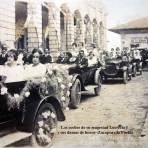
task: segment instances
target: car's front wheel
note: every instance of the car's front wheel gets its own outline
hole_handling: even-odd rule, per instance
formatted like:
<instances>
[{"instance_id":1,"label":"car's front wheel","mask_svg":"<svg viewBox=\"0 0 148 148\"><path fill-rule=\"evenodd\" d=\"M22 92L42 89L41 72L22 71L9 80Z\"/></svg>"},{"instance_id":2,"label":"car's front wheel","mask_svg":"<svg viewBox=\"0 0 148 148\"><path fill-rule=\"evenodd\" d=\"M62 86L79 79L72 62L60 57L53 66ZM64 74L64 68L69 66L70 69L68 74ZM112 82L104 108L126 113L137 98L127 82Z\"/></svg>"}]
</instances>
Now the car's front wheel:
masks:
<instances>
[{"instance_id":1,"label":"car's front wheel","mask_svg":"<svg viewBox=\"0 0 148 148\"><path fill-rule=\"evenodd\" d=\"M71 98L70 107L74 109L78 108L79 105L81 100L81 83L79 79L76 79L76 80L73 85L71 91L71 96L70 94Z\"/></svg>"},{"instance_id":2,"label":"car's front wheel","mask_svg":"<svg viewBox=\"0 0 148 148\"><path fill-rule=\"evenodd\" d=\"M56 132L57 120L57 116L54 108L51 104L47 103L44 103L40 108L36 116L35 123L34 122L34 127L31 139L32 145L32 146L41 147L50 147L52 144L52 140Z\"/></svg>"}]
</instances>

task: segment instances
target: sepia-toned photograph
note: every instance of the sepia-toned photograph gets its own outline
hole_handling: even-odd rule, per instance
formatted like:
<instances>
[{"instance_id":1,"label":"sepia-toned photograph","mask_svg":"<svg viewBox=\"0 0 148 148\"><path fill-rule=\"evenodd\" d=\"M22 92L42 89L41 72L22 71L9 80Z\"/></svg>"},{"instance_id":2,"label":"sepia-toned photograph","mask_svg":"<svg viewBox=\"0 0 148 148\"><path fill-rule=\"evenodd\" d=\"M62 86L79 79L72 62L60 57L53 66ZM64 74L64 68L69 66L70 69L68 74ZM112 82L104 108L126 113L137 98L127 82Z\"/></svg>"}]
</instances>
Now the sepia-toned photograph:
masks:
<instances>
[{"instance_id":1,"label":"sepia-toned photograph","mask_svg":"<svg viewBox=\"0 0 148 148\"><path fill-rule=\"evenodd\" d=\"M117 0L0 0L0 148L7 147L18 148L22 147L27 148L39 147L54 148L148 148L148 0L125 0L121 1Z\"/></svg>"}]
</instances>

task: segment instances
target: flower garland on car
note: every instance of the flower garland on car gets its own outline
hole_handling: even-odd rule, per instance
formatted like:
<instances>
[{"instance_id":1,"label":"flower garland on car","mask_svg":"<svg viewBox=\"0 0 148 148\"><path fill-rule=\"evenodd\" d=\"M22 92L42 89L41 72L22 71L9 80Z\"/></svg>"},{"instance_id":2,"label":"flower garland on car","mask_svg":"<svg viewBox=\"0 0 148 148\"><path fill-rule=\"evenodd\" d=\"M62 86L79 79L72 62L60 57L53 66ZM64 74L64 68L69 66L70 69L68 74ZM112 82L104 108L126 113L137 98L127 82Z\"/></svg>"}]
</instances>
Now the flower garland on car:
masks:
<instances>
[{"instance_id":1,"label":"flower garland on car","mask_svg":"<svg viewBox=\"0 0 148 148\"><path fill-rule=\"evenodd\" d=\"M1 81L0 84L0 95L1 95L7 99L8 110L17 108L18 110L20 107L20 105L23 100L27 98L29 98L31 89L37 87L39 87L39 94L44 97L53 92L55 92L58 94L58 98L62 105L65 109L67 108L70 100L70 89L72 85L72 79L73 77L69 75L68 71L68 67L65 66L67 65L60 66L60 68L56 65L52 65L51 63L50 67L48 64L47 68L47 72L39 81L31 80L26 81L24 88L22 89L20 93L17 93L11 94L5 84L5 81Z\"/></svg>"},{"instance_id":2,"label":"flower garland on car","mask_svg":"<svg viewBox=\"0 0 148 148\"><path fill-rule=\"evenodd\" d=\"M1 90L0 94L4 97L8 99L7 100L8 110L17 108L18 109L20 108L20 104L24 99L29 97L30 95L30 90L33 84L32 81L27 81L25 85L25 86L20 93L21 94L16 93L12 94L8 91L8 89L4 83L5 82L0 82L0 86Z\"/></svg>"}]
</instances>

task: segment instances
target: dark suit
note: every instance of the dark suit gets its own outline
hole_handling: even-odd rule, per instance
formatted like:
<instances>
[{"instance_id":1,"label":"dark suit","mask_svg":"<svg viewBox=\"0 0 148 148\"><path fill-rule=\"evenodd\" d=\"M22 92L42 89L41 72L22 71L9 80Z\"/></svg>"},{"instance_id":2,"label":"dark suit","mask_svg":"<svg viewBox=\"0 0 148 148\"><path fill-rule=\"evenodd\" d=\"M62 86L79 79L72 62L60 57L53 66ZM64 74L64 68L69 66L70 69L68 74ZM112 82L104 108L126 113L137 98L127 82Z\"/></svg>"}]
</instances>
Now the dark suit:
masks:
<instances>
[{"instance_id":1,"label":"dark suit","mask_svg":"<svg viewBox=\"0 0 148 148\"><path fill-rule=\"evenodd\" d=\"M7 55L5 54L3 55L2 53L0 56L0 65L4 65L7 60Z\"/></svg>"},{"instance_id":2,"label":"dark suit","mask_svg":"<svg viewBox=\"0 0 148 148\"><path fill-rule=\"evenodd\" d=\"M76 60L76 64L77 66L86 67L88 66L88 59L87 58L83 56L83 57L78 56Z\"/></svg>"},{"instance_id":3,"label":"dark suit","mask_svg":"<svg viewBox=\"0 0 148 148\"><path fill-rule=\"evenodd\" d=\"M47 63L51 63L52 61L52 57L49 55L43 55L41 58L41 63L46 64Z\"/></svg>"}]
</instances>

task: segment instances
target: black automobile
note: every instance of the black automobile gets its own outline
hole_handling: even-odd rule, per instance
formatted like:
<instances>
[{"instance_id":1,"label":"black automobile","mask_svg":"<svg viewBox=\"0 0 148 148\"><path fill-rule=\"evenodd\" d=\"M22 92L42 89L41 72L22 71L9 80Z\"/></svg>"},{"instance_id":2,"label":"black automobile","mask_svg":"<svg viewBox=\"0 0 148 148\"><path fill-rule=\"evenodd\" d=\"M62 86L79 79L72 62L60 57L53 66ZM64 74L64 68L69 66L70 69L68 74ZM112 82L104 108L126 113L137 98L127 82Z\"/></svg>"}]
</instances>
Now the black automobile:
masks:
<instances>
[{"instance_id":1,"label":"black automobile","mask_svg":"<svg viewBox=\"0 0 148 148\"><path fill-rule=\"evenodd\" d=\"M57 83L57 76L54 76L52 72L52 77L48 74L45 75L45 77L35 78L32 79L27 81L21 81L23 80L17 81L5 82L6 78L5 76L0 76L0 129L3 129L8 124L9 126L12 125L12 122L14 123L13 125L17 127L17 129L23 131L32 133L31 142L33 146L40 147L47 146L45 147L50 147L53 136L54 137L56 130L57 122L60 121L64 121L65 117L63 111L64 107L64 103L65 102L60 99L62 98L60 94L61 92L58 84Z\"/></svg>"},{"instance_id":2,"label":"black automobile","mask_svg":"<svg viewBox=\"0 0 148 148\"><path fill-rule=\"evenodd\" d=\"M123 79L123 83L127 84L125 83L129 82L127 81L131 79L132 75L132 70L133 72L132 65L129 61L128 61L126 57L121 58L107 59L106 58L105 64L104 68L103 66L101 72L102 79L106 81L109 78L121 78Z\"/></svg>"},{"instance_id":3,"label":"black automobile","mask_svg":"<svg viewBox=\"0 0 148 148\"><path fill-rule=\"evenodd\" d=\"M144 67L148 65L148 49L146 48L139 48L138 50L140 51L142 58L142 66Z\"/></svg>"},{"instance_id":4,"label":"black automobile","mask_svg":"<svg viewBox=\"0 0 148 148\"><path fill-rule=\"evenodd\" d=\"M100 95L101 88L102 82L100 73L101 69L99 63L95 63L97 64L93 66L90 66L80 67L75 64L76 58L77 57L72 56L66 63L60 62L58 62L58 67L61 68L66 66L70 76L72 76L72 85L70 89L70 101L69 105L70 107L75 109L78 108L79 105L81 101L81 95L87 92L88 91L93 89L96 96ZM63 61L65 61L64 59Z\"/></svg>"}]
</instances>

